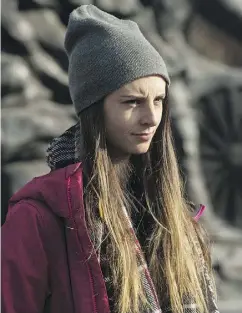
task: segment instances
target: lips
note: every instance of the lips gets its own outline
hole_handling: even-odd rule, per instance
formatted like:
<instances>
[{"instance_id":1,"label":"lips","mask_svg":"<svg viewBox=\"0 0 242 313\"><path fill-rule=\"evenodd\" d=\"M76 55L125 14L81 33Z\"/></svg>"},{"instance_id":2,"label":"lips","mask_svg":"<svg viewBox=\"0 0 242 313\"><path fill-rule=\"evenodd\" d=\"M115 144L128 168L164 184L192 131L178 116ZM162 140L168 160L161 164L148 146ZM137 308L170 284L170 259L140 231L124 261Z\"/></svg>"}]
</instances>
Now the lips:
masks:
<instances>
[{"instance_id":1,"label":"lips","mask_svg":"<svg viewBox=\"0 0 242 313\"><path fill-rule=\"evenodd\" d=\"M152 132L145 132L133 134L133 136L134 136L139 139L143 141L149 141L152 137L154 133L154 131Z\"/></svg>"},{"instance_id":2,"label":"lips","mask_svg":"<svg viewBox=\"0 0 242 313\"><path fill-rule=\"evenodd\" d=\"M145 132L143 133L139 133L133 135L141 136L145 136L153 134L153 132Z\"/></svg>"},{"instance_id":3,"label":"lips","mask_svg":"<svg viewBox=\"0 0 242 313\"><path fill-rule=\"evenodd\" d=\"M141 136L146 135L150 135L154 134L154 130L149 132L148 131L144 132L145 131L138 133L133 133L133 135Z\"/></svg>"}]
</instances>

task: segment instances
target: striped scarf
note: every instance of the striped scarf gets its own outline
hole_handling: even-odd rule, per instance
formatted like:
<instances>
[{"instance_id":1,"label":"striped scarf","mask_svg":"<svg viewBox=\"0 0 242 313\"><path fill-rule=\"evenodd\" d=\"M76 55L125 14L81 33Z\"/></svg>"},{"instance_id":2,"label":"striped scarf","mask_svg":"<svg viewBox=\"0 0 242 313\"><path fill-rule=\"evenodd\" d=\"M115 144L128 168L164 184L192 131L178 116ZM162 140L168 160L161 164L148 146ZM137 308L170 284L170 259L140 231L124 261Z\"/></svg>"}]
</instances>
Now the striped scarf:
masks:
<instances>
[{"instance_id":1,"label":"striped scarf","mask_svg":"<svg viewBox=\"0 0 242 313\"><path fill-rule=\"evenodd\" d=\"M68 129L64 134L59 137L53 139L49 145L47 151L47 163L52 170L64 167L70 164L81 162L78 151L78 145L80 141L80 127L78 122L77 124ZM148 302L150 306L142 313L172 313L171 307L167 305L165 306L160 304L154 285L149 272L148 267L139 242L136 236L131 219L130 218L124 206L123 211L127 219L127 222L134 237L136 248L137 259L139 264L141 279ZM209 313L219 313L216 303L215 293L213 287L212 280L210 276L205 262L203 262L203 269L206 282L206 299L209 311ZM99 234L94 238L91 233L91 238L98 256L99 262L102 263L100 256L101 252L101 244L103 240L104 232L104 227L101 219L99 218L97 227ZM196 304L192 301L192 297L185 297L183 303L184 313L200 313ZM195 220L198 220L204 210L204 206L200 205L194 217ZM107 276L103 276L106 283L110 282L110 278Z\"/></svg>"}]
</instances>

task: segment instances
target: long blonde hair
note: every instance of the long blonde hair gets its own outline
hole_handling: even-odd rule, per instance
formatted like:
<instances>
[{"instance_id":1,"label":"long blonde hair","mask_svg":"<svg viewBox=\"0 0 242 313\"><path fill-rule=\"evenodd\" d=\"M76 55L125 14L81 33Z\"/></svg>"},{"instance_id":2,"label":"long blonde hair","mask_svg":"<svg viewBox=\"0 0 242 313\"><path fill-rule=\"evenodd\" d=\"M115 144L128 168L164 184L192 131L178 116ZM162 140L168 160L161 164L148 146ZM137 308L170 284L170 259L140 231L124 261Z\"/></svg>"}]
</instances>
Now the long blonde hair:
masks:
<instances>
[{"instance_id":1,"label":"long blonde hair","mask_svg":"<svg viewBox=\"0 0 242 313\"><path fill-rule=\"evenodd\" d=\"M190 295L199 308L200 312L208 312L206 305L206 299L203 288L205 283L202 268L203 261L211 271L208 249L208 245L204 243L204 237L199 226L191 217L191 209L185 198L172 141L169 112L166 97L162 120L154 137L149 151L143 155L132 156L132 170L137 174L145 199L144 207L153 216L153 225L151 231L148 250L149 256L148 264L151 276L155 285L160 301L169 301L172 313L183 313L184 296ZM135 203L129 191L121 181L118 172L109 155L107 147L102 103L98 103L85 110L80 116L85 154L83 161L85 175L87 182L85 189L85 203L88 221L94 232L97 210L101 207L103 214L103 220L108 231L109 253L109 263L112 274L113 289L116 293L116 309L118 313L138 313L147 303L140 276L137 259L134 247L134 243L121 207L125 206L130 214L135 208Z\"/></svg>"}]
</instances>

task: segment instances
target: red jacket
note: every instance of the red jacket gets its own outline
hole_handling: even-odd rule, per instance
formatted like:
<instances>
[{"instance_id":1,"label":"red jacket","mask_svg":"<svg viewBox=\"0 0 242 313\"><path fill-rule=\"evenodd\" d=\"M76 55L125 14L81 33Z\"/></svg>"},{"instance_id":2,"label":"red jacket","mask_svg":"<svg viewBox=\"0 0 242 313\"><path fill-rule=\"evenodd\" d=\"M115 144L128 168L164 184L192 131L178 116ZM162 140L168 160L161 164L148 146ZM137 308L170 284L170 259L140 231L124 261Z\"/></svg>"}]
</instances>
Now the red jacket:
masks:
<instances>
[{"instance_id":1,"label":"red jacket","mask_svg":"<svg viewBox=\"0 0 242 313\"><path fill-rule=\"evenodd\" d=\"M83 193L82 168L80 163L52 172L44 176L35 178L11 198L7 218L2 228L2 313L105 313L109 313L108 299L105 284L100 266L96 255L91 252L93 247L89 237L85 221L82 197Z\"/></svg>"}]
</instances>

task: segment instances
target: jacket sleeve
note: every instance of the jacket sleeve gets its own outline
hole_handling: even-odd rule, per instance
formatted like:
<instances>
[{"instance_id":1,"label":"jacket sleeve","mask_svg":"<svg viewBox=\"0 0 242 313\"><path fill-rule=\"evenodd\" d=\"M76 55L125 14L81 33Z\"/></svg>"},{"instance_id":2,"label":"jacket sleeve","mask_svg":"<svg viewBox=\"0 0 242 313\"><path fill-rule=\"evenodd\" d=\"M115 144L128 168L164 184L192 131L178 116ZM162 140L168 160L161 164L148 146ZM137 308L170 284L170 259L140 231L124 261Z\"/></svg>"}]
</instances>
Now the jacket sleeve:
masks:
<instances>
[{"instance_id":1,"label":"jacket sleeve","mask_svg":"<svg viewBox=\"0 0 242 313\"><path fill-rule=\"evenodd\" d=\"M23 201L11 208L10 212L8 213L6 221L2 227L2 286L1 290L2 294L2 313L38 313L43 312L45 302L45 298L48 290L47 259L43 243L43 222L35 206L27 202Z\"/></svg>"}]
</instances>

